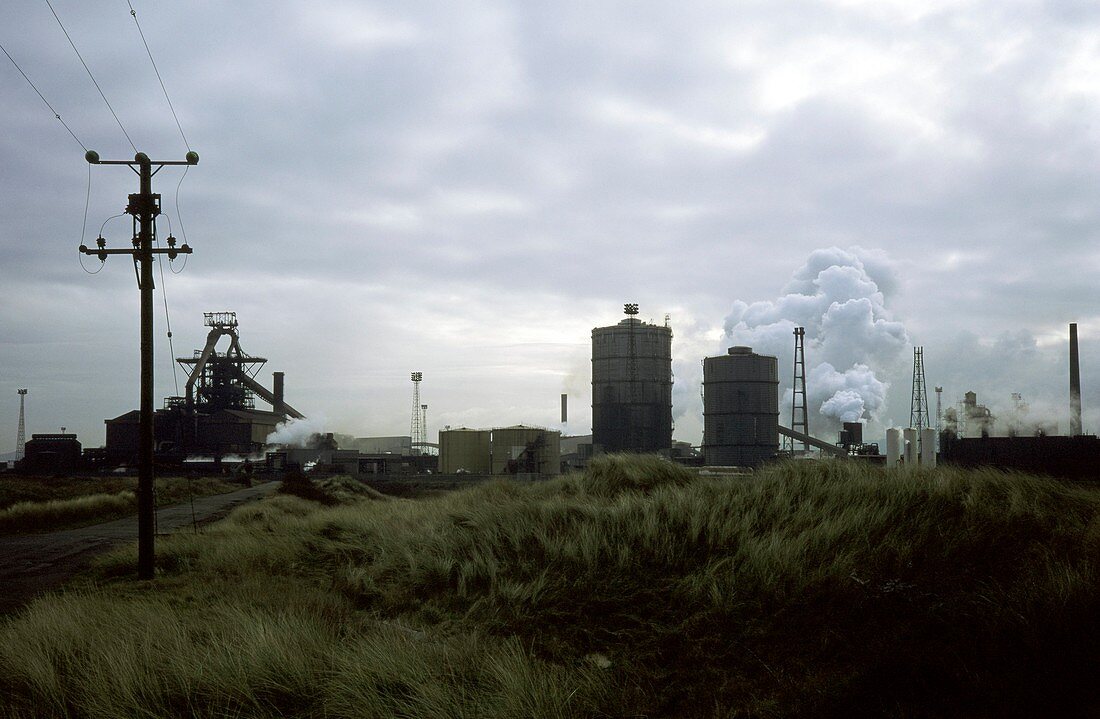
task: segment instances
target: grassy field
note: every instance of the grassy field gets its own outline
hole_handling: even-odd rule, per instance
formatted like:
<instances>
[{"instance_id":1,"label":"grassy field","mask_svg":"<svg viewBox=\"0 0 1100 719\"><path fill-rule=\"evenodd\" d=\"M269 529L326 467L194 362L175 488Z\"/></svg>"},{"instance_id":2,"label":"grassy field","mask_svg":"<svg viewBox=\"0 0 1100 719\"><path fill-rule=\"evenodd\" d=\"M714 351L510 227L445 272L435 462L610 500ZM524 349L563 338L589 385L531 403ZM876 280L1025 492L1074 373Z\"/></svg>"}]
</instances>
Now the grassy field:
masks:
<instances>
[{"instance_id":1,"label":"grassy field","mask_svg":"<svg viewBox=\"0 0 1100 719\"><path fill-rule=\"evenodd\" d=\"M1100 493L1027 476L952 470L896 472L833 462L782 464L743 479L705 479L656 459L611 457L594 462L586 474L543 483L494 482L448 496L414 501L384 497L346 479L290 486L295 494L324 494L324 504L288 494L242 508L203 535L176 535L159 543L159 578L150 584L132 581L133 548L102 558L91 585L38 601L0 626L0 701L12 717L196 716L201 717L569 717L1096 716L1100 709Z\"/></svg>"},{"instance_id":2,"label":"grassy field","mask_svg":"<svg viewBox=\"0 0 1100 719\"><path fill-rule=\"evenodd\" d=\"M0 535L53 531L107 521L127 516L136 512L136 497L137 479L132 477L78 478L0 477ZM165 506L185 501L190 497L207 496L241 489L241 485L214 478L195 478L168 477L155 479L156 506Z\"/></svg>"}]
</instances>

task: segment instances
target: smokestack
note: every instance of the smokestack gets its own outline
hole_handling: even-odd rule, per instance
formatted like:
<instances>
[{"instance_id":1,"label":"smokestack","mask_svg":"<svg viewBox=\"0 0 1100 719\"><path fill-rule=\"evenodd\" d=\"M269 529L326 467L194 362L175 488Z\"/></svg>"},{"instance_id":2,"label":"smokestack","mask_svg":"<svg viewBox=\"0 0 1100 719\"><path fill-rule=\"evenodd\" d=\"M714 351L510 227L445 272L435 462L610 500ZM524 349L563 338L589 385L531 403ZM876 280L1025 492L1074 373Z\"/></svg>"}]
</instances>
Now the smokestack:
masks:
<instances>
[{"instance_id":1,"label":"smokestack","mask_svg":"<svg viewBox=\"0 0 1100 719\"><path fill-rule=\"evenodd\" d=\"M1069 325L1070 334L1070 436L1079 436L1082 432L1082 422L1081 391L1077 326L1076 322Z\"/></svg>"},{"instance_id":2,"label":"smokestack","mask_svg":"<svg viewBox=\"0 0 1100 719\"><path fill-rule=\"evenodd\" d=\"M567 399L568 395L563 393L561 396L561 423L567 423Z\"/></svg>"},{"instance_id":3,"label":"smokestack","mask_svg":"<svg viewBox=\"0 0 1100 719\"><path fill-rule=\"evenodd\" d=\"M274 402L273 411L278 412L284 412L284 372L277 371L273 373L273 388Z\"/></svg>"}]
</instances>

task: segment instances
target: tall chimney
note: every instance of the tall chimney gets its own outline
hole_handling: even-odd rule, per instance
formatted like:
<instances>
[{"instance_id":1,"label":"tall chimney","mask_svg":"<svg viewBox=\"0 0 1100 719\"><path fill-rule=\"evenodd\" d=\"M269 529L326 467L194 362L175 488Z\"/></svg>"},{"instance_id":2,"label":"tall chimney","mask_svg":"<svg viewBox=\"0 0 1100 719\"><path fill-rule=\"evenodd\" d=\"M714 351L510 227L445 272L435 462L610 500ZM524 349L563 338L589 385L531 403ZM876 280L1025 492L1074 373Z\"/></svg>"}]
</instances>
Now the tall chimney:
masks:
<instances>
[{"instance_id":1,"label":"tall chimney","mask_svg":"<svg viewBox=\"0 0 1100 719\"><path fill-rule=\"evenodd\" d=\"M1070 436L1077 436L1082 434L1082 416L1080 372L1077 327L1076 322L1069 325L1070 334Z\"/></svg>"},{"instance_id":2,"label":"tall chimney","mask_svg":"<svg viewBox=\"0 0 1100 719\"><path fill-rule=\"evenodd\" d=\"M561 423L567 423L567 409L568 395L563 393L561 396Z\"/></svg>"},{"instance_id":3,"label":"tall chimney","mask_svg":"<svg viewBox=\"0 0 1100 719\"><path fill-rule=\"evenodd\" d=\"M274 400L273 411L280 413L285 412L284 399L284 372L278 371L273 373L273 390Z\"/></svg>"}]
</instances>

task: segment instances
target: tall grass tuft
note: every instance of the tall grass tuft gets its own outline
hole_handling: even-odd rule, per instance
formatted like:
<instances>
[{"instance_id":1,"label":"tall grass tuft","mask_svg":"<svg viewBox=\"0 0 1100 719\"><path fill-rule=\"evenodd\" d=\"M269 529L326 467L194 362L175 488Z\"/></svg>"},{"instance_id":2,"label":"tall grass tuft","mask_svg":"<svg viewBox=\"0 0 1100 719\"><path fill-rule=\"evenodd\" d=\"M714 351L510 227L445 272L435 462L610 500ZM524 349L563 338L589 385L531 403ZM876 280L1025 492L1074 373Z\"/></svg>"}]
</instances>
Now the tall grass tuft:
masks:
<instances>
[{"instance_id":1,"label":"tall grass tuft","mask_svg":"<svg viewBox=\"0 0 1100 719\"><path fill-rule=\"evenodd\" d=\"M102 586L42 600L0 627L0 695L15 707L13 716L75 716L140 715L237 716L577 717L1064 716L1100 713L1100 493L1048 480L989 471L890 471L843 462L777 464L748 478L706 479L655 458L614 456L596 460L586 473L542 483L494 482L427 501L357 499L344 479L328 489L349 496L330 507L285 494L238 510L204 535L174 535L159 544L157 583L111 584L133 564L132 549L103 558L97 571Z\"/></svg>"},{"instance_id":2,"label":"tall grass tuft","mask_svg":"<svg viewBox=\"0 0 1100 719\"><path fill-rule=\"evenodd\" d=\"M610 454L593 458L584 474L583 484L587 491L595 495L611 496L628 491L649 491L662 486L679 486L688 484L696 478L696 474L686 467L674 463L657 455L624 455Z\"/></svg>"},{"instance_id":3,"label":"tall grass tuft","mask_svg":"<svg viewBox=\"0 0 1100 719\"><path fill-rule=\"evenodd\" d=\"M36 478L20 478L8 482L4 488L9 496L27 496L31 499L14 502L0 509L0 535L53 531L113 520L133 514L137 505L135 492L128 487L136 487L136 480L111 478L91 480L57 480L58 487L51 487L49 480L43 481ZM166 506L184 501L189 498L234 491L241 488L216 478L189 479L177 477L159 478L155 481L155 494L157 506Z\"/></svg>"}]
</instances>

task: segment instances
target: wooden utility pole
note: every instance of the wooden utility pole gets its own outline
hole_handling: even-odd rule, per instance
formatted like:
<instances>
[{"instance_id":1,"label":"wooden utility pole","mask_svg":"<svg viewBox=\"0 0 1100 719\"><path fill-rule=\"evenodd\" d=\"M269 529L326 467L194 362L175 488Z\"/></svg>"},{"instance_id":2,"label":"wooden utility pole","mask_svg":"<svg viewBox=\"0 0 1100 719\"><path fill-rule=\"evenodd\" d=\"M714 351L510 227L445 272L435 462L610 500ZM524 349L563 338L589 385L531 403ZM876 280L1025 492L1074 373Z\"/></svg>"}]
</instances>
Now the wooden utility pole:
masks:
<instances>
[{"instance_id":1,"label":"wooden utility pole","mask_svg":"<svg viewBox=\"0 0 1100 719\"><path fill-rule=\"evenodd\" d=\"M184 161L151 161L145 153L137 153L133 160L101 160L95 151L87 151L85 158L90 164L127 165L139 176L139 193L129 195L126 213L133 216L134 232L131 249L107 249L105 238L98 236L96 250L81 244L79 251L84 254L97 256L103 263L108 255L119 254L131 255L138 266L140 298L140 391L138 517L138 579L153 579L155 571L154 546L155 534L153 388L153 254L167 254L170 260L181 254L191 254L193 250L185 243L176 249L174 236L166 239L167 248L153 248L154 222L160 212L160 195L151 192L151 176L166 165L197 165L199 158L196 152L188 152Z\"/></svg>"}]
</instances>

